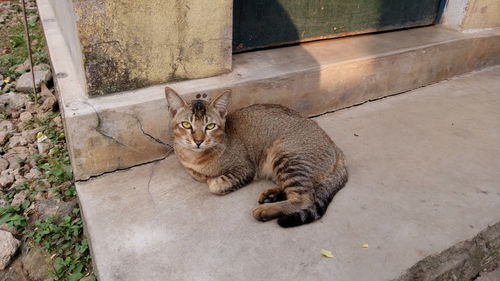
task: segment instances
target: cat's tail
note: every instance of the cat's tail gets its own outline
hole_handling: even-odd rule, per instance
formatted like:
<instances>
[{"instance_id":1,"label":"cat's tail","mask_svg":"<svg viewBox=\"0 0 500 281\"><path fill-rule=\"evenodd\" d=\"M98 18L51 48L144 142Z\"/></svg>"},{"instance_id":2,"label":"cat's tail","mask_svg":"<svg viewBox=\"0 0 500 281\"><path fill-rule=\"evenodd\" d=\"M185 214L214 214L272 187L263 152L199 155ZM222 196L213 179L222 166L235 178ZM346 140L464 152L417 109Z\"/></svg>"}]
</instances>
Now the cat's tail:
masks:
<instances>
[{"instance_id":1,"label":"cat's tail","mask_svg":"<svg viewBox=\"0 0 500 281\"><path fill-rule=\"evenodd\" d=\"M277 223L282 227L288 227L301 226L299 225L310 223L322 217L326 211L330 203L337 192L344 187L348 179L348 173L345 158L341 150L337 148L337 159L332 173L330 177L314 189L314 203L306 209L303 209L297 212L282 216L278 218Z\"/></svg>"}]
</instances>

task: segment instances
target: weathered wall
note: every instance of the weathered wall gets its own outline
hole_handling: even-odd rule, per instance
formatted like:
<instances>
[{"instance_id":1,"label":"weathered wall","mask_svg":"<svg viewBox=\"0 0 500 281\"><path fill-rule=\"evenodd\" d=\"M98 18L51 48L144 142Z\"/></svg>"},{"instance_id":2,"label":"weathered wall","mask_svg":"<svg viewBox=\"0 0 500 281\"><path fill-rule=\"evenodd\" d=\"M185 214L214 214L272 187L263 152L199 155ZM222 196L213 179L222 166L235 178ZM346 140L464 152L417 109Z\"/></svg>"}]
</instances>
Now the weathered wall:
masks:
<instances>
[{"instance_id":1,"label":"weathered wall","mask_svg":"<svg viewBox=\"0 0 500 281\"><path fill-rule=\"evenodd\" d=\"M500 1L496 0L448 0L443 14L442 23L443 24L452 28L463 31L478 30L489 28L496 28L500 27Z\"/></svg>"},{"instance_id":2,"label":"weathered wall","mask_svg":"<svg viewBox=\"0 0 500 281\"><path fill-rule=\"evenodd\" d=\"M500 0L470 0L468 8L466 12L462 26L464 30L477 29L482 29L487 28L500 27Z\"/></svg>"},{"instance_id":3,"label":"weathered wall","mask_svg":"<svg viewBox=\"0 0 500 281\"><path fill-rule=\"evenodd\" d=\"M142 87L171 81L212 76L231 71L232 16L232 0L191 0L187 1L169 0L73 0L76 17L76 25L82 49L85 74L90 95L99 95Z\"/></svg>"}]
</instances>

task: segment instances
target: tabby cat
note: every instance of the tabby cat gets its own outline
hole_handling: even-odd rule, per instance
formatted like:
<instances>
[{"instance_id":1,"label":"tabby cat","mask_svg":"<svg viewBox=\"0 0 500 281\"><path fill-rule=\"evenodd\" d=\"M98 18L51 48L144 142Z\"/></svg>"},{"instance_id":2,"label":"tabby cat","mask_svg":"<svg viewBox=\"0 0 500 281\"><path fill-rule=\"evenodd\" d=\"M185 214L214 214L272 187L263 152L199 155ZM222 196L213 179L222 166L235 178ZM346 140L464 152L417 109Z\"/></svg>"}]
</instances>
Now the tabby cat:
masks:
<instances>
[{"instance_id":1,"label":"tabby cat","mask_svg":"<svg viewBox=\"0 0 500 281\"><path fill-rule=\"evenodd\" d=\"M256 178L271 179L277 186L260 194L258 201L260 205L253 210L253 216L260 221L267 221L277 218L279 226L290 227L309 223L320 218L325 212L334 195L344 186L348 178L345 158L342 152L322 129L313 121L288 108L279 105L265 104L257 104L240 109L228 114L228 108L231 97L230 91L225 92L210 102L198 98L187 103L172 89L167 87L165 91L171 118L171 126L174 137L174 150L177 157L192 177L196 180L207 183L211 193L221 195L234 191L250 183Z\"/></svg>"}]
</instances>

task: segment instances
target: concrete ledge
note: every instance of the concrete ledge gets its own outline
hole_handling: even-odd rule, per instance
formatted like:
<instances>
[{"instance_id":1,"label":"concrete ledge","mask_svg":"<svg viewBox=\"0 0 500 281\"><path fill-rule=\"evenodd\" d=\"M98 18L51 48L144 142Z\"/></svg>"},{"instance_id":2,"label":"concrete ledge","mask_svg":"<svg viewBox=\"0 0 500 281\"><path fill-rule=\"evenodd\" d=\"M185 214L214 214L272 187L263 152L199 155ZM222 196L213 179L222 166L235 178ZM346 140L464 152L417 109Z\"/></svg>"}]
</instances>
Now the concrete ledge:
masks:
<instances>
[{"instance_id":1,"label":"concrete ledge","mask_svg":"<svg viewBox=\"0 0 500 281\"><path fill-rule=\"evenodd\" d=\"M311 116L361 103L370 100L410 90L491 65L500 64L500 29L483 33L465 34L438 27L429 27L416 29L308 43L296 46L233 55L233 72L215 77L167 84L190 98L200 92L213 94L230 87L234 94L234 108L256 103L281 103ZM171 150L167 131L168 117L163 91L165 84L101 97L89 98L76 70L53 12L46 1L39 1L40 12L57 81L57 89L64 115L65 125L75 176L78 180L166 157Z\"/></svg>"},{"instance_id":2,"label":"concrete ledge","mask_svg":"<svg viewBox=\"0 0 500 281\"><path fill-rule=\"evenodd\" d=\"M474 279L485 265L495 261L496 258L500 257L500 221L495 224L489 226L473 238L456 244L442 252L425 258L407 270L407 272L393 281L410 281L414 280L425 281L447 281L451 280L462 281L469 281Z\"/></svg>"}]
</instances>

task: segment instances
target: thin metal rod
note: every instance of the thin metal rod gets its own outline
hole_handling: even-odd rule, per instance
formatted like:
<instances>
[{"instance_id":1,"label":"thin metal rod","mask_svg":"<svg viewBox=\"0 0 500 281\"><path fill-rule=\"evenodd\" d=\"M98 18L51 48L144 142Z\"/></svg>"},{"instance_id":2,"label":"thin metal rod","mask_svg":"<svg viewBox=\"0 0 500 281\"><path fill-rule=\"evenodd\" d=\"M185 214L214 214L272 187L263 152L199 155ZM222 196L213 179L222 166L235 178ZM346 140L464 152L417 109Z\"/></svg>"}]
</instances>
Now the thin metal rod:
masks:
<instances>
[{"instance_id":1,"label":"thin metal rod","mask_svg":"<svg viewBox=\"0 0 500 281\"><path fill-rule=\"evenodd\" d=\"M35 103L36 104L38 104L38 99L37 95L35 79L35 75L33 65L32 53L31 48L31 40L29 32L29 28L28 23L26 9L25 4L25 0L21 0L22 4L22 9L24 21L25 33L27 43L27 47L29 58L30 69L32 78L33 88Z\"/></svg>"}]
</instances>

